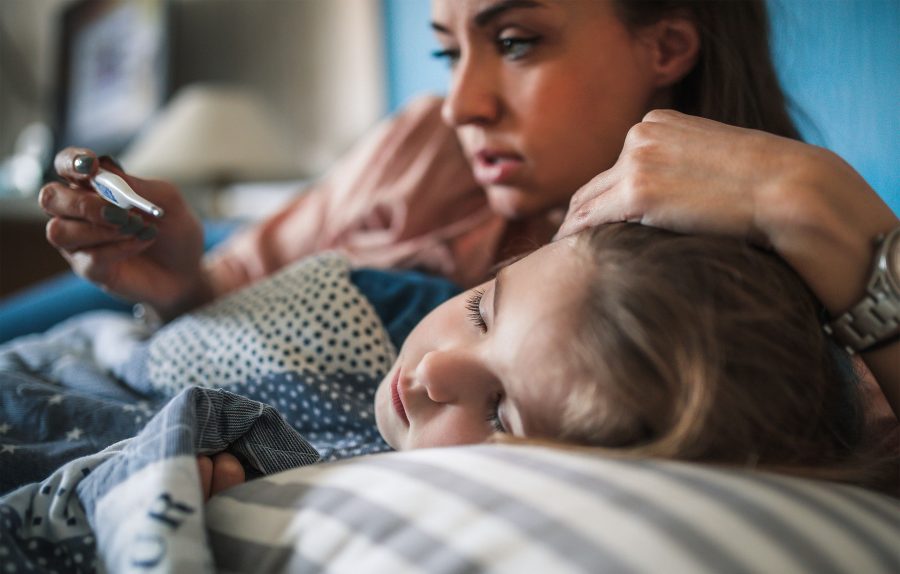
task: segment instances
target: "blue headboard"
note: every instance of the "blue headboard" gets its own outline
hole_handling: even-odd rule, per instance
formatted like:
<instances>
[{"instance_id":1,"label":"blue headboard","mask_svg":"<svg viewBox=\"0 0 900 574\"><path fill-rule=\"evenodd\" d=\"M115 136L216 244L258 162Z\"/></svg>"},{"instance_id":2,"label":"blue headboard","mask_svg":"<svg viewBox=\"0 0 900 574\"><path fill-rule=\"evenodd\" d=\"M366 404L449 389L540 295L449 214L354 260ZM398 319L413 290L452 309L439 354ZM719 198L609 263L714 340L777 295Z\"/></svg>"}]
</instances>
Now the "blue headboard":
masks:
<instances>
[{"instance_id":1,"label":"blue headboard","mask_svg":"<svg viewBox=\"0 0 900 574\"><path fill-rule=\"evenodd\" d=\"M896 0L772 0L769 4L773 33L773 52L786 91L797 107L796 120L806 140L833 150L849 162L881 195L896 213L900 213L900 3ZM389 102L393 110L413 95L425 91L440 92L445 89L448 75L444 65L429 56L437 46L429 27L429 0L383 0L388 68Z\"/></svg>"}]
</instances>

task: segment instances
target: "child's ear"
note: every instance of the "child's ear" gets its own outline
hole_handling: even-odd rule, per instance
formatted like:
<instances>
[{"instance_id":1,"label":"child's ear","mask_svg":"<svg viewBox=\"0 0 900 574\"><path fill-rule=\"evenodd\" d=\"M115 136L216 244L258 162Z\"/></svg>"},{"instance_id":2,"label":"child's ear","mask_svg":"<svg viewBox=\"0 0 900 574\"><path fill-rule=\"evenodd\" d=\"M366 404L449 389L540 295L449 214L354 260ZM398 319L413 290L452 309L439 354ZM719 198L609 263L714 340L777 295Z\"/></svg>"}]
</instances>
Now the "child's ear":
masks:
<instances>
[{"instance_id":1,"label":"child's ear","mask_svg":"<svg viewBox=\"0 0 900 574\"><path fill-rule=\"evenodd\" d=\"M690 72L696 64L700 49L700 36L695 22L690 18L675 15L665 18L640 30L638 34L647 47L652 72L657 88L663 88L675 84Z\"/></svg>"}]
</instances>

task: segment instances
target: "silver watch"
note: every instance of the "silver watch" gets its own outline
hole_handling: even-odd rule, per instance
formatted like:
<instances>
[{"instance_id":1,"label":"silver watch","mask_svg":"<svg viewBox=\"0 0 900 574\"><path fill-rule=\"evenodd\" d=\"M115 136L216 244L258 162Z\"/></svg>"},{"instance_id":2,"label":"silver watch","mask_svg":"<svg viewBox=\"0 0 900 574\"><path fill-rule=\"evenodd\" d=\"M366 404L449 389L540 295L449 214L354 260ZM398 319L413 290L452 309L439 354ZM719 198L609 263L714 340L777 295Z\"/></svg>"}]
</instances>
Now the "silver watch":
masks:
<instances>
[{"instance_id":1,"label":"silver watch","mask_svg":"<svg viewBox=\"0 0 900 574\"><path fill-rule=\"evenodd\" d=\"M868 283L865 296L849 310L825 326L825 331L836 339L851 354L872 349L897 338L900 334L900 225L886 235L878 237L875 261Z\"/></svg>"}]
</instances>

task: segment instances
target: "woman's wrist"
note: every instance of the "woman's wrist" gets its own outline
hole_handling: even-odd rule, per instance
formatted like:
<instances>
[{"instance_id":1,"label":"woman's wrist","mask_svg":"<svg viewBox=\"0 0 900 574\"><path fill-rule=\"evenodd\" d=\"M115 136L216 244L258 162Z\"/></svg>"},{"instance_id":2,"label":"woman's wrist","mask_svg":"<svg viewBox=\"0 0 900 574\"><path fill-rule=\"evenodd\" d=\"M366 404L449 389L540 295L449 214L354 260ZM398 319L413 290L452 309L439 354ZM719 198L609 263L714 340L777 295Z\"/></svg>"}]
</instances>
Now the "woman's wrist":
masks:
<instances>
[{"instance_id":1,"label":"woman's wrist","mask_svg":"<svg viewBox=\"0 0 900 574\"><path fill-rule=\"evenodd\" d=\"M875 238L897 225L897 218L868 185L852 168L832 152L804 144L799 144L797 150L784 159L792 165L781 178L759 195L757 213L757 226L771 245L804 279L832 316L838 316L857 303L864 295L877 247Z\"/></svg>"},{"instance_id":2,"label":"woman's wrist","mask_svg":"<svg viewBox=\"0 0 900 574\"><path fill-rule=\"evenodd\" d=\"M201 266L197 274L182 291L180 296L170 301L151 303L152 307L162 322L166 323L185 313L208 303L214 299L215 295L210 276L205 268Z\"/></svg>"},{"instance_id":3,"label":"woman's wrist","mask_svg":"<svg viewBox=\"0 0 900 574\"><path fill-rule=\"evenodd\" d=\"M836 155L820 148L798 144L796 155L784 156L793 165L790 174L757 198L758 227L777 253L793 267L817 296L834 319L857 304L866 294L877 250L877 236L887 233L898 225L898 218L869 185L849 165ZM900 342L895 342L860 355L874 375L896 415L900 413L900 374L897 364Z\"/></svg>"}]
</instances>

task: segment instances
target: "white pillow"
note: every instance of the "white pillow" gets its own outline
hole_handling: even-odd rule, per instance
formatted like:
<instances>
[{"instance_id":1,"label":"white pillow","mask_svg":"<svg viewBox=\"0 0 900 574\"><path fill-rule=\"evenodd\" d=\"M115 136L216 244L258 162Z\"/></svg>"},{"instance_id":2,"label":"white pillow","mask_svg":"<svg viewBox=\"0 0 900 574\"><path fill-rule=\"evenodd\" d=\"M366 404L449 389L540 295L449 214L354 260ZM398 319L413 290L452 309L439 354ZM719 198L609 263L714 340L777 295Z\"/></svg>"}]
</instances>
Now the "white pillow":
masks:
<instances>
[{"instance_id":1,"label":"white pillow","mask_svg":"<svg viewBox=\"0 0 900 574\"><path fill-rule=\"evenodd\" d=\"M218 570L234 572L346 572L351 573L460 572L616 572L661 573L738 572L897 573L900 569L900 501L854 488L752 472L729 471L666 461L626 461L536 446L480 445L382 454L293 470L252 481L214 497L207 506L207 526Z\"/></svg>"}]
</instances>

